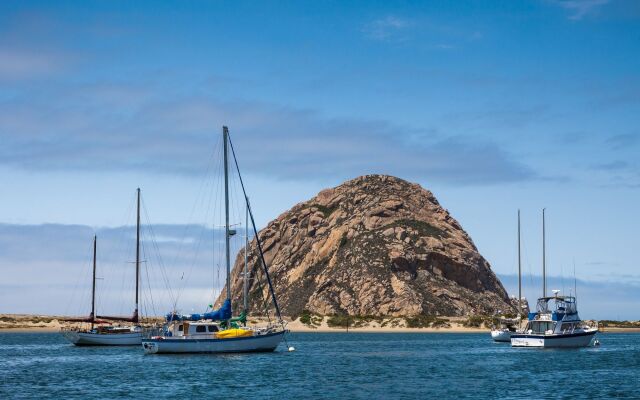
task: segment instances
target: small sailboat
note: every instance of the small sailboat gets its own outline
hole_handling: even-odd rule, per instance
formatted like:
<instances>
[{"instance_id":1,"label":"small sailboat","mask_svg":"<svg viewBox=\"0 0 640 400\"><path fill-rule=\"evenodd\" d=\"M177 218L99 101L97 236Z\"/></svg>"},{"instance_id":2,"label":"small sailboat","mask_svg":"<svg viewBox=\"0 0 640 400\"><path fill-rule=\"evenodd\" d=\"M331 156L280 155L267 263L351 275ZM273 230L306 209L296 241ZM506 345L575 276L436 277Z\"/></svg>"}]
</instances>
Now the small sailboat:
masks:
<instances>
[{"instance_id":1,"label":"small sailboat","mask_svg":"<svg viewBox=\"0 0 640 400\"><path fill-rule=\"evenodd\" d=\"M581 320L578 314L576 296L559 296L559 290L553 290L554 296L546 296L545 226L545 211L543 208L543 296L537 300L536 312L529 312L527 324L523 331L511 335L511 347L531 347L554 348L586 347L590 345L598 332L598 328L589 326Z\"/></svg>"},{"instance_id":2,"label":"small sailboat","mask_svg":"<svg viewBox=\"0 0 640 400\"><path fill-rule=\"evenodd\" d=\"M521 274L521 257L520 210L518 210L518 313L516 318L509 318L501 317L496 319L496 323L491 331L491 337L496 342L501 342L510 343L512 334L516 333L520 328L522 317L522 297Z\"/></svg>"},{"instance_id":3,"label":"small sailboat","mask_svg":"<svg viewBox=\"0 0 640 400\"><path fill-rule=\"evenodd\" d=\"M223 145L225 220L226 294L226 298L220 308L207 313L183 315L174 312L167 314L163 335L143 339L142 345L146 354L171 353L223 353L246 352L264 352L273 351L284 340L286 331L284 322L281 316L277 300L264 257L252 212L244 186L227 127L223 127ZM250 216L259 255L259 259L269 288L278 321L262 327L247 327L247 284L246 251L248 243L245 238L244 301L244 309L238 317L232 317L231 293L230 240L235 231L230 229L229 216L229 145L232 152L243 193L246 209L246 223Z\"/></svg>"},{"instance_id":4,"label":"small sailboat","mask_svg":"<svg viewBox=\"0 0 640 400\"><path fill-rule=\"evenodd\" d=\"M71 322L90 323L90 329L80 327L66 328L61 331L62 335L70 342L78 346L104 345L109 346L127 346L140 345L142 340L143 333L143 329L139 324L139 289L140 267L140 190L138 187L137 192L137 214L136 237L136 275L135 308L132 317L106 316L102 316L96 315L95 304L96 280L96 268L97 236L94 236L93 255L92 307L89 317L76 319L65 319ZM110 321L130 322L132 325L108 325Z\"/></svg>"}]
</instances>

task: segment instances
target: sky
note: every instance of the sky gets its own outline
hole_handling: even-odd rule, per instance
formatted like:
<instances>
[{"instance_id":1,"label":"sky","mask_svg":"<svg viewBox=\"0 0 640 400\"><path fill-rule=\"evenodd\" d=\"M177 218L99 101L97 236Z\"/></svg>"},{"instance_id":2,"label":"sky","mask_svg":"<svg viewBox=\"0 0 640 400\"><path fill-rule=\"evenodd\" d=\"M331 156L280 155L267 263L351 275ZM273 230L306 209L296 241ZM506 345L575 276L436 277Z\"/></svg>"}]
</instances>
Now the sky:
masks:
<instances>
[{"instance_id":1,"label":"sky","mask_svg":"<svg viewBox=\"0 0 640 400\"><path fill-rule=\"evenodd\" d=\"M640 319L640 273L637 260L640 190L640 4L631 0L535 0L527 1L243 2L3 1L0 10L0 312L69 313L71 279L87 271L87 255L94 232L105 237L105 261L131 259L126 251L116 258L115 237L129 237L134 189L141 186L150 223L163 231L159 250L170 278L185 286L182 308L191 310L208 301L212 260L189 261L171 251L185 241L185 226L192 226L193 243L212 235L216 227L192 209L201 196L207 169L218 154L221 126L229 126L259 227L323 189L364 174L379 173L394 175L429 188L469 234L513 295L517 261L516 212L522 211L523 272L532 283L541 273L541 209L546 207L548 272L558 283L573 279L574 264L584 317ZM541 290L529 284L526 295L534 300ZM119 311L112 301L105 297L105 307Z\"/></svg>"}]
</instances>

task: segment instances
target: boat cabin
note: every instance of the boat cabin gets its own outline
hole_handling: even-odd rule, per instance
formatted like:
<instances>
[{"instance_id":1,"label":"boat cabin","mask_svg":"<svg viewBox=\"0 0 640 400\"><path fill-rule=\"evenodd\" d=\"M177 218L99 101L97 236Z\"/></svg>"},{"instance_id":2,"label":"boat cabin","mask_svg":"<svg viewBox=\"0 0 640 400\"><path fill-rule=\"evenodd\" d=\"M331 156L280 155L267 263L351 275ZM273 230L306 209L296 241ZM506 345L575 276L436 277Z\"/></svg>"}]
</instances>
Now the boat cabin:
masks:
<instances>
[{"instance_id":1,"label":"boat cabin","mask_svg":"<svg viewBox=\"0 0 640 400\"><path fill-rule=\"evenodd\" d=\"M170 324L167 329L167 336L181 337L188 336L193 336L212 337L221 330L218 322L201 320L203 321L176 321Z\"/></svg>"},{"instance_id":2,"label":"boat cabin","mask_svg":"<svg viewBox=\"0 0 640 400\"><path fill-rule=\"evenodd\" d=\"M577 312L576 298L572 296L558 296L556 291L554 296L539 298L537 303L536 312L529 313L529 321L524 331L535 334L560 334L573 333L576 329L580 328L582 324Z\"/></svg>"}]
</instances>

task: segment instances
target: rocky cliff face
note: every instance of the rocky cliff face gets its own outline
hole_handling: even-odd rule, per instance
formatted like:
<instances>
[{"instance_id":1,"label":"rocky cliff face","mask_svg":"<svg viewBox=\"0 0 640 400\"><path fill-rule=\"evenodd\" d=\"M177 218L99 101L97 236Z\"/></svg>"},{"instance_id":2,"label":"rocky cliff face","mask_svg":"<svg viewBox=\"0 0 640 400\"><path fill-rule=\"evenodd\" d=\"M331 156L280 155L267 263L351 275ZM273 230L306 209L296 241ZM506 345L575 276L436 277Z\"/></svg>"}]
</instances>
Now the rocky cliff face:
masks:
<instances>
[{"instance_id":1,"label":"rocky cliff face","mask_svg":"<svg viewBox=\"0 0 640 400\"><path fill-rule=\"evenodd\" d=\"M308 201L298 204L271 222L259 234L283 315L297 316L305 309L324 315L337 314L391 316L436 315L456 316L474 313L490 314L498 310L506 311L512 309L507 293L484 258L479 254L471 239L448 211L442 208L432 193L418 185L391 176L369 175L351 180L337 187L324 190ZM255 240L249 245L250 295L250 308L255 314L263 310L269 291L259 266ZM232 287L234 309L241 307L243 258L240 252L232 272Z\"/></svg>"}]
</instances>

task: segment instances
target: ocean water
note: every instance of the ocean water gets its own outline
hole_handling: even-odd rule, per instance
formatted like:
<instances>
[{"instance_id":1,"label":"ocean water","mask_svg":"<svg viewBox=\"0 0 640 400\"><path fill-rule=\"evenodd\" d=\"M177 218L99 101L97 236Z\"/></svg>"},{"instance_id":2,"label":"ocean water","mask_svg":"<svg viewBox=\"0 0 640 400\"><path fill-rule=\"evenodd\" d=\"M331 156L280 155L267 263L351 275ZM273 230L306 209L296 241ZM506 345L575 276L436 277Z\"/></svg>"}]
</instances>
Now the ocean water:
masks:
<instances>
[{"instance_id":1,"label":"ocean water","mask_svg":"<svg viewBox=\"0 0 640 400\"><path fill-rule=\"evenodd\" d=\"M506 398L640 398L640 334L599 334L600 347L563 350L513 349L507 344L493 344L488 334L402 334L318 333L292 334L288 336L289 344L296 347L296 352L286 352L284 344L274 353L226 355L145 355L139 347L76 347L65 342L58 333L0 333L0 399L19 398L171 398L178 399L217 398L254 399L273 398L391 399Z\"/></svg>"}]
</instances>

